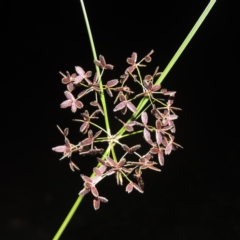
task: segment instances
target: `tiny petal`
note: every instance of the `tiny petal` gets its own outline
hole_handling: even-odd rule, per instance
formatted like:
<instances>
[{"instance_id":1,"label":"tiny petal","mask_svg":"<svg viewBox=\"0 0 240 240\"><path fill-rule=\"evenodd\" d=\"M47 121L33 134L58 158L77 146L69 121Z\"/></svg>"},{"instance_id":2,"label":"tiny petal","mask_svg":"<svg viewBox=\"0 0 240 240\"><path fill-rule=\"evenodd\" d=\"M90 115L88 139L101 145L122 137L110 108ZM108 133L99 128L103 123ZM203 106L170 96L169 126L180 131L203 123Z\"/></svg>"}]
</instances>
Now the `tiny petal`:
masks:
<instances>
[{"instance_id":1,"label":"tiny petal","mask_svg":"<svg viewBox=\"0 0 240 240\"><path fill-rule=\"evenodd\" d=\"M77 100L75 103L77 108L80 109L83 107L83 103L81 101Z\"/></svg>"},{"instance_id":2,"label":"tiny petal","mask_svg":"<svg viewBox=\"0 0 240 240\"><path fill-rule=\"evenodd\" d=\"M110 164L111 166L115 167L117 165L115 161L114 163L114 160L110 157L106 156L106 162Z\"/></svg>"},{"instance_id":3,"label":"tiny petal","mask_svg":"<svg viewBox=\"0 0 240 240\"><path fill-rule=\"evenodd\" d=\"M122 102L121 102L113 109L114 113L116 111L118 111L124 108L124 106L125 108L127 103L124 101Z\"/></svg>"},{"instance_id":4,"label":"tiny petal","mask_svg":"<svg viewBox=\"0 0 240 240\"><path fill-rule=\"evenodd\" d=\"M107 201L109 200L104 197L98 196L98 199L102 202L104 203L109 202Z\"/></svg>"},{"instance_id":5,"label":"tiny petal","mask_svg":"<svg viewBox=\"0 0 240 240\"><path fill-rule=\"evenodd\" d=\"M91 186L91 191L94 196L97 197L98 197L99 194L96 187L94 185L92 188Z\"/></svg>"},{"instance_id":6,"label":"tiny petal","mask_svg":"<svg viewBox=\"0 0 240 240\"><path fill-rule=\"evenodd\" d=\"M158 91L161 87L160 85L153 85L152 88L153 93L154 92Z\"/></svg>"},{"instance_id":7,"label":"tiny petal","mask_svg":"<svg viewBox=\"0 0 240 240\"><path fill-rule=\"evenodd\" d=\"M102 65L100 61L98 60L94 60L94 64L98 65L97 66L102 68Z\"/></svg>"},{"instance_id":8,"label":"tiny petal","mask_svg":"<svg viewBox=\"0 0 240 240\"><path fill-rule=\"evenodd\" d=\"M72 106L72 100L67 100L63 102L62 102L60 106L62 108L66 108Z\"/></svg>"},{"instance_id":9,"label":"tiny petal","mask_svg":"<svg viewBox=\"0 0 240 240\"><path fill-rule=\"evenodd\" d=\"M85 71L83 70L84 69L78 66L76 66L75 69L76 71L80 76L84 76L85 75Z\"/></svg>"},{"instance_id":10,"label":"tiny petal","mask_svg":"<svg viewBox=\"0 0 240 240\"><path fill-rule=\"evenodd\" d=\"M105 69L110 70L111 70L115 67L113 65L109 64L108 63L105 67Z\"/></svg>"},{"instance_id":11,"label":"tiny petal","mask_svg":"<svg viewBox=\"0 0 240 240\"><path fill-rule=\"evenodd\" d=\"M100 206L100 199L98 198L93 200L93 205L95 210L98 210Z\"/></svg>"},{"instance_id":12,"label":"tiny petal","mask_svg":"<svg viewBox=\"0 0 240 240\"><path fill-rule=\"evenodd\" d=\"M62 83L65 84L69 84L71 82L69 77L65 77L67 78L62 78Z\"/></svg>"},{"instance_id":13,"label":"tiny petal","mask_svg":"<svg viewBox=\"0 0 240 240\"><path fill-rule=\"evenodd\" d=\"M146 112L142 112L141 117L142 122L143 124L147 124L148 122L148 116Z\"/></svg>"},{"instance_id":14,"label":"tiny petal","mask_svg":"<svg viewBox=\"0 0 240 240\"><path fill-rule=\"evenodd\" d=\"M135 70L136 66L134 65L135 66L131 66L127 68L125 72L126 74L131 73Z\"/></svg>"},{"instance_id":15,"label":"tiny petal","mask_svg":"<svg viewBox=\"0 0 240 240\"><path fill-rule=\"evenodd\" d=\"M165 150L165 154L168 155L170 154L173 148L173 144L172 143L168 143L168 144Z\"/></svg>"},{"instance_id":16,"label":"tiny petal","mask_svg":"<svg viewBox=\"0 0 240 240\"><path fill-rule=\"evenodd\" d=\"M160 120L158 118L155 123L156 128L159 130L161 130L161 125L162 125Z\"/></svg>"},{"instance_id":17,"label":"tiny petal","mask_svg":"<svg viewBox=\"0 0 240 240\"><path fill-rule=\"evenodd\" d=\"M93 184L97 184L98 182L102 180L102 177L97 175L92 178Z\"/></svg>"},{"instance_id":18,"label":"tiny petal","mask_svg":"<svg viewBox=\"0 0 240 240\"><path fill-rule=\"evenodd\" d=\"M125 128L128 132L133 132L134 131L133 127L128 124L127 125L126 123Z\"/></svg>"},{"instance_id":19,"label":"tiny petal","mask_svg":"<svg viewBox=\"0 0 240 240\"><path fill-rule=\"evenodd\" d=\"M87 93L88 89L86 89L82 91L78 94L78 98L82 97L83 96Z\"/></svg>"},{"instance_id":20,"label":"tiny petal","mask_svg":"<svg viewBox=\"0 0 240 240\"><path fill-rule=\"evenodd\" d=\"M88 122L84 122L81 126L80 128L80 132L83 132L88 129L89 125L89 123Z\"/></svg>"},{"instance_id":21,"label":"tiny petal","mask_svg":"<svg viewBox=\"0 0 240 240\"><path fill-rule=\"evenodd\" d=\"M85 77L88 78L92 76L92 72L90 71L88 71L85 73Z\"/></svg>"},{"instance_id":22,"label":"tiny petal","mask_svg":"<svg viewBox=\"0 0 240 240\"><path fill-rule=\"evenodd\" d=\"M162 136L160 132L158 131L156 131L156 136L157 144L160 145L162 141Z\"/></svg>"},{"instance_id":23,"label":"tiny petal","mask_svg":"<svg viewBox=\"0 0 240 240\"><path fill-rule=\"evenodd\" d=\"M109 170L105 173L108 177L109 176L115 173L115 170L113 169L111 169Z\"/></svg>"},{"instance_id":24,"label":"tiny petal","mask_svg":"<svg viewBox=\"0 0 240 240\"><path fill-rule=\"evenodd\" d=\"M152 142L150 133L145 127L144 129L144 139L151 145L154 143Z\"/></svg>"},{"instance_id":25,"label":"tiny petal","mask_svg":"<svg viewBox=\"0 0 240 240\"><path fill-rule=\"evenodd\" d=\"M131 181L126 187L126 191L129 193L131 193L133 189L133 184Z\"/></svg>"},{"instance_id":26,"label":"tiny petal","mask_svg":"<svg viewBox=\"0 0 240 240\"><path fill-rule=\"evenodd\" d=\"M71 161L69 163L70 168L74 173L75 169L80 170L76 164Z\"/></svg>"},{"instance_id":27,"label":"tiny petal","mask_svg":"<svg viewBox=\"0 0 240 240\"><path fill-rule=\"evenodd\" d=\"M141 146L139 143L138 145L136 145L130 148L131 153L132 153L139 149Z\"/></svg>"},{"instance_id":28,"label":"tiny petal","mask_svg":"<svg viewBox=\"0 0 240 240\"><path fill-rule=\"evenodd\" d=\"M106 88L106 91L110 97L113 97L113 95L110 89L108 88Z\"/></svg>"},{"instance_id":29,"label":"tiny petal","mask_svg":"<svg viewBox=\"0 0 240 240\"><path fill-rule=\"evenodd\" d=\"M143 59L147 62L151 62L151 59L153 59L149 56L147 56Z\"/></svg>"},{"instance_id":30,"label":"tiny petal","mask_svg":"<svg viewBox=\"0 0 240 240\"><path fill-rule=\"evenodd\" d=\"M137 110L136 108L131 102L127 102L127 106L134 114Z\"/></svg>"},{"instance_id":31,"label":"tiny petal","mask_svg":"<svg viewBox=\"0 0 240 240\"><path fill-rule=\"evenodd\" d=\"M160 165L163 166L164 164L164 156L162 151L158 153L158 157Z\"/></svg>"},{"instance_id":32,"label":"tiny petal","mask_svg":"<svg viewBox=\"0 0 240 240\"><path fill-rule=\"evenodd\" d=\"M130 149L126 144L122 144L122 147L124 151L129 152L130 150Z\"/></svg>"},{"instance_id":33,"label":"tiny petal","mask_svg":"<svg viewBox=\"0 0 240 240\"><path fill-rule=\"evenodd\" d=\"M75 113L77 109L76 104L74 103L72 103L71 111Z\"/></svg>"},{"instance_id":34,"label":"tiny petal","mask_svg":"<svg viewBox=\"0 0 240 240\"><path fill-rule=\"evenodd\" d=\"M135 62L134 61L132 58L127 58L127 63L131 65L134 65Z\"/></svg>"},{"instance_id":35,"label":"tiny petal","mask_svg":"<svg viewBox=\"0 0 240 240\"><path fill-rule=\"evenodd\" d=\"M135 52L133 52L131 57L133 60L135 64L137 60L137 53Z\"/></svg>"},{"instance_id":36,"label":"tiny petal","mask_svg":"<svg viewBox=\"0 0 240 240\"><path fill-rule=\"evenodd\" d=\"M70 82L67 86L68 91L71 92L73 91L75 87L74 86L72 82Z\"/></svg>"},{"instance_id":37,"label":"tiny petal","mask_svg":"<svg viewBox=\"0 0 240 240\"><path fill-rule=\"evenodd\" d=\"M161 169L157 168L153 166L149 165L148 168L156 171L161 172Z\"/></svg>"},{"instance_id":38,"label":"tiny petal","mask_svg":"<svg viewBox=\"0 0 240 240\"><path fill-rule=\"evenodd\" d=\"M69 133L69 129L67 128L64 129L64 134L62 134L66 137L68 134Z\"/></svg>"},{"instance_id":39,"label":"tiny petal","mask_svg":"<svg viewBox=\"0 0 240 240\"><path fill-rule=\"evenodd\" d=\"M87 146L92 144L93 140L91 138L87 138L85 139L82 141L81 142L82 147L83 146Z\"/></svg>"},{"instance_id":40,"label":"tiny petal","mask_svg":"<svg viewBox=\"0 0 240 240\"><path fill-rule=\"evenodd\" d=\"M168 143L168 142L166 137L164 136L163 135L162 144L166 147Z\"/></svg>"},{"instance_id":41,"label":"tiny petal","mask_svg":"<svg viewBox=\"0 0 240 240\"><path fill-rule=\"evenodd\" d=\"M90 189L83 188L79 193L79 195L83 196L87 194L90 190Z\"/></svg>"},{"instance_id":42,"label":"tiny petal","mask_svg":"<svg viewBox=\"0 0 240 240\"><path fill-rule=\"evenodd\" d=\"M98 176L101 176L102 174L101 170L95 167L96 168L93 168L94 173Z\"/></svg>"},{"instance_id":43,"label":"tiny petal","mask_svg":"<svg viewBox=\"0 0 240 240\"><path fill-rule=\"evenodd\" d=\"M141 193L143 193L143 190L135 183L133 183L133 187Z\"/></svg>"},{"instance_id":44,"label":"tiny petal","mask_svg":"<svg viewBox=\"0 0 240 240\"><path fill-rule=\"evenodd\" d=\"M117 79L113 79L113 80L108 81L106 85L109 87L112 87L118 84L118 80Z\"/></svg>"},{"instance_id":45,"label":"tiny petal","mask_svg":"<svg viewBox=\"0 0 240 240\"><path fill-rule=\"evenodd\" d=\"M102 132L102 130L100 130L94 134L94 139L98 137Z\"/></svg>"},{"instance_id":46,"label":"tiny petal","mask_svg":"<svg viewBox=\"0 0 240 240\"><path fill-rule=\"evenodd\" d=\"M99 59L103 67L104 66L105 67L106 66L106 62L104 56L100 55L99 54Z\"/></svg>"},{"instance_id":47,"label":"tiny petal","mask_svg":"<svg viewBox=\"0 0 240 240\"><path fill-rule=\"evenodd\" d=\"M74 100L76 99L74 98L73 94L68 91L65 91L64 93L67 98L68 99L73 101Z\"/></svg>"},{"instance_id":48,"label":"tiny petal","mask_svg":"<svg viewBox=\"0 0 240 240\"><path fill-rule=\"evenodd\" d=\"M74 83L76 85L82 82L83 78L84 77L80 75L76 77Z\"/></svg>"},{"instance_id":49,"label":"tiny petal","mask_svg":"<svg viewBox=\"0 0 240 240\"><path fill-rule=\"evenodd\" d=\"M178 118L178 116L176 115L169 115L168 118L168 120L174 120Z\"/></svg>"},{"instance_id":50,"label":"tiny petal","mask_svg":"<svg viewBox=\"0 0 240 240\"><path fill-rule=\"evenodd\" d=\"M66 137L65 139L66 151L69 150L69 149L71 146L70 142Z\"/></svg>"},{"instance_id":51,"label":"tiny petal","mask_svg":"<svg viewBox=\"0 0 240 240\"><path fill-rule=\"evenodd\" d=\"M150 149L150 153L153 154L158 154L159 153L159 149L155 147L153 147Z\"/></svg>"},{"instance_id":52,"label":"tiny petal","mask_svg":"<svg viewBox=\"0 0 240 240\"><path fill-rule=\"evenodd\" d=\"M120 167L121 167L125 164L126 160L127 159L122 158L118 163L117 166Z\"/></svg>"},{"instance_id":53,"label":"tiny petal","mask_svg":"<svg viewBox=\"0 0 240 240\"><path fill-rule=\"evenodd\" d=\"M65 152L66 150L66 146L64 145L60 146L59 146L52 148L53 151L58 152Z\"/></svg>"},{"instance_id":54,"label":"tiny petal","mask_svg":"<svg viewBox=\"0 0 240 240\"><path fill-rule=\"evenodd\" d=\"M86 182L90 183L91 185L92 181L91 178L88 177L82 174L80 175L82 179Z\"/></svg>"},{"instance_id":55,"label":"tiny petal","mask_svg":"<svg viewBox=\"0 0 240 240\"><path fill-rule=\"evenodd\" d=\"M107 167L105 165L101 165L98 169L103 173L106 171Z\"/></svg>"}]
</instances>

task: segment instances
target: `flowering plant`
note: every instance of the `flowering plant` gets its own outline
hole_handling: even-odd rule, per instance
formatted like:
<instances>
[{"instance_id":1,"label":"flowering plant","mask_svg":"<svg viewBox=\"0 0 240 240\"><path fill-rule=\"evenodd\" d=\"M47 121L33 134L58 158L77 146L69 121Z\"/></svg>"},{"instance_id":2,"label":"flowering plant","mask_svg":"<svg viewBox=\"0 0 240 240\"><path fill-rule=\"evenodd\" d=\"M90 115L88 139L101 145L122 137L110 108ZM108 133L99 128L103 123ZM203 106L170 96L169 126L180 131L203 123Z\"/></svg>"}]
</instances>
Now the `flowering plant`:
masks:
<instances>
[{"instance_id":1,"label":"flowering plant","mask_svg":"<svg viewBox=\"0 0 240 240\"><path fill-rule=\"evenodd\" d=\"M63 130L57 126L64 138L64 144L53 148L53 151L62 153L60 160L64 159L68 159L71 171L80 170L78 164L72 161L72 154L77 153L83 156L90 155L95 159L96 165L91 176L80 175L83 180L83 187L79 193L79 197L72 208L62 225L53 239L58 239L61 235L83 198L87 193L91 192L93 196L93 205L95 210L99 209L101 202L106 203L108 199L99 195L96 185L101 181L114 174L118 185L122 185L126 181L126 190L129 194L134 189L143 194L144 189L143 171L147 169L160 172L162 170L158 167L164 165L165 155L169 155L172 151L182 146L175 142L174 137L176 130L174 121L178 118L176 111L181 109L173 106L175 94L177 93L161 87L161 83L189 42L205 18L215 2L216 1L212 0L187 37L163 72L157 67L154 73L143 76L140 69L150 63L152 58L153 49L139 61L137 61L137 53L133 52L131 56L127 58L128 67L124 70L122 75L115 79L104 79L104 71L113 70L114 66L106 63L105 59L101 54L97 60L97 57L83 0L80 0L82 7L93 53L96 72L93 76L92 71L86 71L81 67L76 65L75 69L76 73L71 74L67 71L66 75L60 72L63 77L61 82L66 85L67 89L64 93L67 99L60 104L61 108L70 108L73 113L81 111L80 118L73 120L80 123L79 128L80 133L84 135L81 141L75 144L68 139L69 128ZM114 112L116 121L122 124L118 131L114 133L111 128L108 115L109 111ZM134 145L130 146L126 144L125 139L139 135L139 140L134 139ZM114 108L110 110L111 104L106 100L106 96L114 99ZM91 108L84 100L85 96L92 97ZM99 125L99 118L104 118L105 126ZM116 155L116 148L120 149L121 154ZM145 150L142 151L143 144Z\"/></svg>"}]
</instances>

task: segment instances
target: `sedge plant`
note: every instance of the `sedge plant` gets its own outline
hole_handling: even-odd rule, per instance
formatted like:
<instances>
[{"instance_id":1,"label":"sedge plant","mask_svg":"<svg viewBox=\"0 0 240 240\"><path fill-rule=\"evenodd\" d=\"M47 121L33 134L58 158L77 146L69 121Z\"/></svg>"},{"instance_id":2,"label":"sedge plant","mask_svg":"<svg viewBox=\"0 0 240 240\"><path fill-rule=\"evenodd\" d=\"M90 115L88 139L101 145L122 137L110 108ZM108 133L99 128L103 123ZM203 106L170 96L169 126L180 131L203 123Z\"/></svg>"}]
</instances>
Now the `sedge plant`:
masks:
<instances>
[{"instance_id":1,"label":"sedge plant","mask_svg":"<svg viewBox=\"0 0 240 240\"><path fill-rule=\"evenodd\" d=\"M165 160L165 156L170 154L172 151L182 146L175 142L174 136L176 129L174 121L178 118L177 111L181 109L173 106L176 91L169 91L160 85L168 73L196 32L213 6L216 0L211 0L206 8L182 44L165 69L160 72L158 66L155 71L146 75L142 75L142 68L145 68L151 61L154 52L153 49L139 60L136 51L127 57L128 68L124 69L122 75L115 79L105 79L104 75L105 71L110 71L114 69L113 65L106 62L105 57L101 55L97 55L88 19L83 0L80 0L92 50L96 72L86 71L81 66L76 66L73 74L59 72L62 76L62 82L66 87L65 95L66 99L60 105L61 108L70 108L72 112L80 112L79 118L73 120L79 124L79 130L82 140L77 143L73 143L68 139L69 128L61 129L58 125L58 128L63 137L63 145L54 147L53 151L62 153L60 160L68 159L71 171L80 170L78 164L72 160L72 155L76 153L82 156L90 155L96 163L91 176L87 176L82 173L80 175L83 181L83 186L79 193L79 196L59 229L53 239L58 240L86 194L91 193L93 197L93 206L95 210L99 209L101 203L107 203L108 199L100 194L97 188L97 184L103 180L112 178L114 174L117 185L125 185L126 192L130 193L135 190L142 194L144 190L143 170L150 170L160 172ZM115 115L115 121L121 124L118 131L113 132L109 119L109 112ZM132 138L133 145L127 145L125 141L129 138ZM105 124L101 125L100 117L104 119ZM114 103L113 108L112 106L109 102ZM111 101L106 99L111 97Z\"/></svg>"}]
</instances>

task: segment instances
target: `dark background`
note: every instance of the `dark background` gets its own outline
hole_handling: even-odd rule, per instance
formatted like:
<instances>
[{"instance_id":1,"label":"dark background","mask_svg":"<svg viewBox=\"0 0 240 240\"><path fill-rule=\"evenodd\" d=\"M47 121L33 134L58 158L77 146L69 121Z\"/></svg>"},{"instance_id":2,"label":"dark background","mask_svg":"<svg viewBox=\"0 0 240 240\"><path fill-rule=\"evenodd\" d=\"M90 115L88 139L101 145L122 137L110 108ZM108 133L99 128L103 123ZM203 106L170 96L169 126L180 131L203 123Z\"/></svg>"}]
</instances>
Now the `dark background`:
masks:
<instances>
[{"instance_id":1,"label":"dark background","mask_svg":"<svg viewBox=\"0 0 240 240\"><path fill-rule=\"evenodd\" d=\"M177 121L176 141L185 147L174 152L167 158L161 173L150 172L145 175L145 195L134 192L128 196L124 188L116 186L113 177L99 186L101 194L109 199L109 203L101 205L100 211L93 211L91 195L85 198L68 226L61 239L115 239L132 238L197 240L204 239L240 239L240 229L239 158L236 152L239 146L238 129L237 83L238 83L237 47L238 17L237 7L230 4L234 1L218 1L184 52L163 82L163 87L177 91L175 105L182 108ZM67 158L59 163L60 154L52 152L51 148L63 144L63 138L55 126L70 127L70 138L77 142L81 136L78 132L79 125L70 121L73 117L69 109L60 109L59 105L65 98L63 94L64 89L59 72L74 71L74 66L80 65L86 70L93 70L92 55L79 1L37 1L2 2L1 15L2 30L1 59L1 84L2 112L1 117L2 139L1 170L0 239L8 240L29 239L51 239L54 235L78 196L83 184L78 172L73 173L69 170ZM209 1L185 1L162 1L157 5L152 1L143 2L125 1L86 1L86 6L98 54L104 55L107 61L115 66L114 71L109 76L119 77L127 66L125 59L134 51L138 53L139 59L154 48L153 61L148 68L151 74L157 65L163 70L197 20ZM82 173L89 175L94 162L92 159L75 156L74 160L80 167Z\"/></svg>"}]
</instances>

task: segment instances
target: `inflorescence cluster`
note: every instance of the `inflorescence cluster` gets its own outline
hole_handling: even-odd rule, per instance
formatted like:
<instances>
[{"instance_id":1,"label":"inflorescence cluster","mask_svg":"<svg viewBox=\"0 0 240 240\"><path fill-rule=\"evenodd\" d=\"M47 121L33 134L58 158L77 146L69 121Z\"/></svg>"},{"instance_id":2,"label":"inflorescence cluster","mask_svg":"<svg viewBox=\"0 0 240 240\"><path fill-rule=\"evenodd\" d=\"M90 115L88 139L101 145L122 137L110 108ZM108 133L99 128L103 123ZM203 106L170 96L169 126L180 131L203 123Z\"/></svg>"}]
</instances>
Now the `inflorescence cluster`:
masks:
<instances>
[{"instance_id":1,"label":"inflorescence cluster","mask_svg":"<svg viewBox=\"0 0 240 240\"><path fill-rule=\"evenodd\" d=\"M99 195L96 185L105 178L111 175L116 175L117 184L123 185L123 179L127 180L126 192L130 193L134 189L143 194L144 184L142 174L143 170L148 169L156 171L162 171L156 165L164 166L164 155L168 155L180 145L174 142L174 134L176 130L174 122L178 117L174 111L180 109L172 106L176 92L161 88L160 84L153 83L161 74L157 67L153 75L147 75L142 78L140 71L140 67L146 67L143 63L147 63L151 61L153 50L137 63L137 55L135 52L126 60L129 65L120 79L115 79L104 82L103 77L104 70L113 70L113 65L106 63L104 57L100 55L98 60L93 61L102 70L98 76L97 72L90 81L92 74L91 70L86 72L79 66L75 67L76 73L70 75L67 71L67 74L59 73L63 76L62 83L66 85L67 89L64 93L67 99L60 104L61 108L65 108L70 107L73 113L85 106L83 103L85 96L93 93L93 101L89 104L97 109L90 113L86 110L80 114L81 118L73 120L80 122L80 133L87 135L83 140L76 144L71 143L68 137L68 128L62 130L58 127L64 138L64 145L54 147L53 151L59 152L63 154L60 160L65 158L69 158L69 164L72 171L79 170L78 166L71 160L72 153L76 152L82 155L89 155L96 156L96 160L97 166L93 168L93 175L90 177L80 174L84 182L84 186L78 195L84 195L91 192L94 197L93 204L95 209L100 208L100 202L108 202L106 198ZM107 114L107 103L100 98L104 91L111 97L115 97L113 112L122 116L115 116L117 122L121 122L122 126L117 133L112 134L108 123L106 126L98 126L99 117ZM134 137L135 146L128 146L124 141L127 137ZM125 84L130 81L131 86L137 84L140 92L136 93ZM121 146L122 156L117 158L115 152L115 146ZM139 150L144 143L147 150L144 154L140 154ZM127 111L130 111L131 117L123 122L122 118L126 116ZM74 94L76 89L80 89L80 94ZM138 107L133 103L138 102Z\"/></svg>"}]
</instances>

